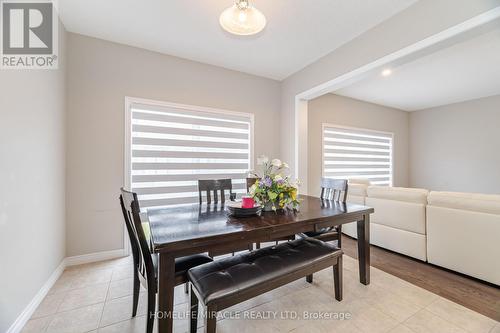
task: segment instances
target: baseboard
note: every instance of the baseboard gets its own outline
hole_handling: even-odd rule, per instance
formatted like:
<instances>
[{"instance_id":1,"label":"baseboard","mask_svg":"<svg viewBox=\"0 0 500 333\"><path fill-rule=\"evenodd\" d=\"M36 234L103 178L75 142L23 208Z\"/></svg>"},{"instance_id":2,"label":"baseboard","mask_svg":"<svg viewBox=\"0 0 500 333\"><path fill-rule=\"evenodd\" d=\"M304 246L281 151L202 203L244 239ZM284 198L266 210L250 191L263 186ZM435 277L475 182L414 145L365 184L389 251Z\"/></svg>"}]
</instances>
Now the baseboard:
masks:
<instances>
[{"instance_id":1,"label":"baseboard","mask_svg":"<svg viewBox=\"0 0 500 333\"><path fill-rule=\"evenodd\" d=\"M122 249L116 250L106 251L70 257L66 257L60 264L26 307L7 331L6 333L20 333L46 295L61 275L66 267L76 265L89 263L112 259L119 258L127 255L126 250Z\"/></svg>"},{"instance_id":2,"label":"baseboard","mask_svg":"<svg viewBox=\"0 0 500 333\"><path fill-rule=\"evenodd\" d=\"M17 333L21 332L24 327L35 311L40 304L48 293L49 291L62 274L66 266L65 259L63 259L60 264L51 275L42 287L37 293L31 301L17 318L7 331L7 333Z\"/></svg>"},{"instance_id":3,"label":"baseboard","mask_svg":"<svg viewBox=\"0 0 500 333\"><path fill-rule=\"evenodd\" d=\"M124 249L119 249L117 250L106 251L100 252L87 254L83 255L68 257L65 260L66 266L70 266L83 264L101 261L106 260L114 259L126 256Z\"/></svg>"}]
</instances>

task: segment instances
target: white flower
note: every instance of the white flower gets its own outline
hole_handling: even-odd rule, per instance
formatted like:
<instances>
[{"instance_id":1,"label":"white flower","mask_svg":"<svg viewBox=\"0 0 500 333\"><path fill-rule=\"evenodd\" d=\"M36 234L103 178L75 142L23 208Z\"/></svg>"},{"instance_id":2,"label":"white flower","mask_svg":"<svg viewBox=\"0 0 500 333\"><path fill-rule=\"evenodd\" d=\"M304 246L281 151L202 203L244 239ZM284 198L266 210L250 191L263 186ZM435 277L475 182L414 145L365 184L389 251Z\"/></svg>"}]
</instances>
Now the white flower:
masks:
<instances>
[{"instance_id":1,"label":"white flower","mask_svg":"<svg viewBox=\"0 0 500 333\"><path fill-rule=\"evenodd\" d=\"M279 174L275 175L274 180L274 181L279 182L277 181L282 181L283 179L282 175Z\"/></svg>"},{"instance_id":2,"label":"white flower","mask_svg":"<svg viewBox=\"0 0 500 333\"><path fill-rule=\"evenodd\" d=\"M300 185L300 184L299 180L295 179L291 179L290 181L289 179L289 184L290 186L295 188L298 189L298 188Z\"/></svg>"},{"instance_id":3,"label":"white flower","mask_svg":"<svg viewBox=\"0 0 500 333\"><path fill-rule=\"evenodd\" d=\"M267 156L263 155L261 155L261 156L257 158L257 165L263 165L269 162L269 158Z\"/></svg>"},{"instance_id":4,"label":"white flower","mask_svg":"<svg viewBox=\"0 0 500 333\"><path fill-rule=\"evenodd\" d=\"M279 166L280 168L282 164L281 160L277 159L273 159L271 163L274 166L279 168Z\"/></svg>"},{"instance_id":5,"label":"white flower","mask_svg":"<svg viewBox=\"0 0 500 333\"><path fill-rule=\"evenodd\" d=\"M253 196L254 195L257 188L257 184L253 184L249 189L249 194Z\"/></svg>"},{"instance_id":6,"label":"white flower","mask_svg":"<svg viewBox=\"0 0 500 333\"><path fill-rule=\"evenodd\" d=\"M284 168L288 169L289 167L289 165L285 162L283 162L281 166L283 168Z\"/></svg>"}]
</instances>

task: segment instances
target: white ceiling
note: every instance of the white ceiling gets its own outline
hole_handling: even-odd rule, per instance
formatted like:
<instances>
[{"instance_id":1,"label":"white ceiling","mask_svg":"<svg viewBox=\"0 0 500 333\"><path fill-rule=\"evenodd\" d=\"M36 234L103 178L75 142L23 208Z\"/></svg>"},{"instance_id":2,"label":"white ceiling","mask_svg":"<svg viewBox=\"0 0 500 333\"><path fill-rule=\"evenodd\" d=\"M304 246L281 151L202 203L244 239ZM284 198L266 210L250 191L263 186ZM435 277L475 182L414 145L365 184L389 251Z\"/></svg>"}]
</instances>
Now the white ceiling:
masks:
<instances>
[{"instance_id":1,"label":"white ceiling","mask_svg":"<svg viewBox=\"0 0 500 333\"><path fill-rule=\"evenodd\" d=\"M255 0L250 2L267 16L268 24L264 31L258 35L249 37L238 37L230 35L221 29L217 20L222 11L233 4L234 0L59 0L59 9L62 21L68 31L138 47L214 65L275 79L281 80L301 69L416 2L416 0Z\"/></svg>"},{"instance_id":2,"label":"white ceiling","mask_svg":"<svg viewBox=\"0 0 500 333\"><path fill-rule=\"evenodd\" d=\"M334 92L336 94L404 110L411 111L434 107L500 94L500 24L496 22L492 29L412 61L392 68L392 75L383 78L380 71L372 73L367 77L351 85Z\"/></svg>"}]
</instances>

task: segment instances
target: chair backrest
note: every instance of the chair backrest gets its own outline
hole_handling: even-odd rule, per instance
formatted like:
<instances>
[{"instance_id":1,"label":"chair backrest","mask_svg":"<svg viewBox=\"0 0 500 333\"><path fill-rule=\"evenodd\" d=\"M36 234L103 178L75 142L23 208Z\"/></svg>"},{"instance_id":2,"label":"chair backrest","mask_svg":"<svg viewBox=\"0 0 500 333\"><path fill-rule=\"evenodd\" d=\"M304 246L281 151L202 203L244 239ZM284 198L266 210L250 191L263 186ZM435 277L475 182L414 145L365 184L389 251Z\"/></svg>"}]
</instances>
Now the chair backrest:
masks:
<instances>
[{"instance_id":1,"label":"chair backrest","mask_svg":"<svg viewBox=\"0 0 500 333\"><path fill-rule=\"evenodd\" d=\"M199 199L199 203L202 204L202 192L206 192L207 204L212 204L212 194L213 194L214 203L218 203L219 199L218 193L220 192L221 202L224 203L225 201L225 193L226 189L229 192L230 200L234 200L236 196L232 191L232 183L231 179L216 179L212 180L198 180Z\"/></svg>"},{"instance_id":2,"label":"chair backrest","mask_svg":"<svg viewBox=\"0 0 500 333\"><path fill-rule=\"evenodd\" d=\"M345 203L347 198L348 186L348 180L326 178L322 178L321 181L321 196L320 194L321 199L338 201L339 202Z\"/></svg>"},{"instance_id":3,"label":"chair backrest","mask_svg":"<svg viewBox=\"0 0 500 333\"><path fill-rule=\"evenodd\" d=\"M131 245L135 269L136 268L142 283L149 289L156 287L154 267L149 246L142 225L140 215L140 208L136 193L127 191L121 188L120 202L123 214Z\"/></svg>"},{"instance_id":4,"label":"chair backrest","mask_svg":"<svg viewBox=\"0 0 500 333\"><path fill-rule=\"evenodd\" d=\"M254 185L258 179L259 178L252 177L248 177L250 178L246 178L246 187L248 193L250 188L250 187Z\"/></svg>"}]
</instances>

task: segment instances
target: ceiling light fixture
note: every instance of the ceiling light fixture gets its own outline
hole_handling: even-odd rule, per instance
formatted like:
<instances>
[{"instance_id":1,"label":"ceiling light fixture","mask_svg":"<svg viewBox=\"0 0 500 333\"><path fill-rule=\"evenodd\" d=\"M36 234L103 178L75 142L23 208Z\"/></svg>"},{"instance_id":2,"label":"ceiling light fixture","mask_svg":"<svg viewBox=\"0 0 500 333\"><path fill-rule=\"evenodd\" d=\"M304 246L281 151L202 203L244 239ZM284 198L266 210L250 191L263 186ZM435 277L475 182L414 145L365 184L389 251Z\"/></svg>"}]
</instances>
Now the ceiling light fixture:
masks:
<instances>
[{"instance_id":1,"label":"ceiling light fixture","mask_svg":"<svg viewBox=\"0 0 500 333\"><path fill-rule=\"evenodd\" d=\"M222 12L219 21L221 26L227 31L233 34L240 35L253 35L258 33L263 30L266 25L266 17L258 10L255 7L251 6L248 0L236 0L235 4Z\"/></svg>"},{"instance_id":2,"label":"ceiling light fixture","mask_svg":"<svg viewBox=\"0 0 500 333\"><path fill-rule=\"evenodd\" d=\"M386 77L391 75L392 74L392 70L390 69L384 69L381 74L382 74L382 76Z\"/></svg>"}]
</instances>

